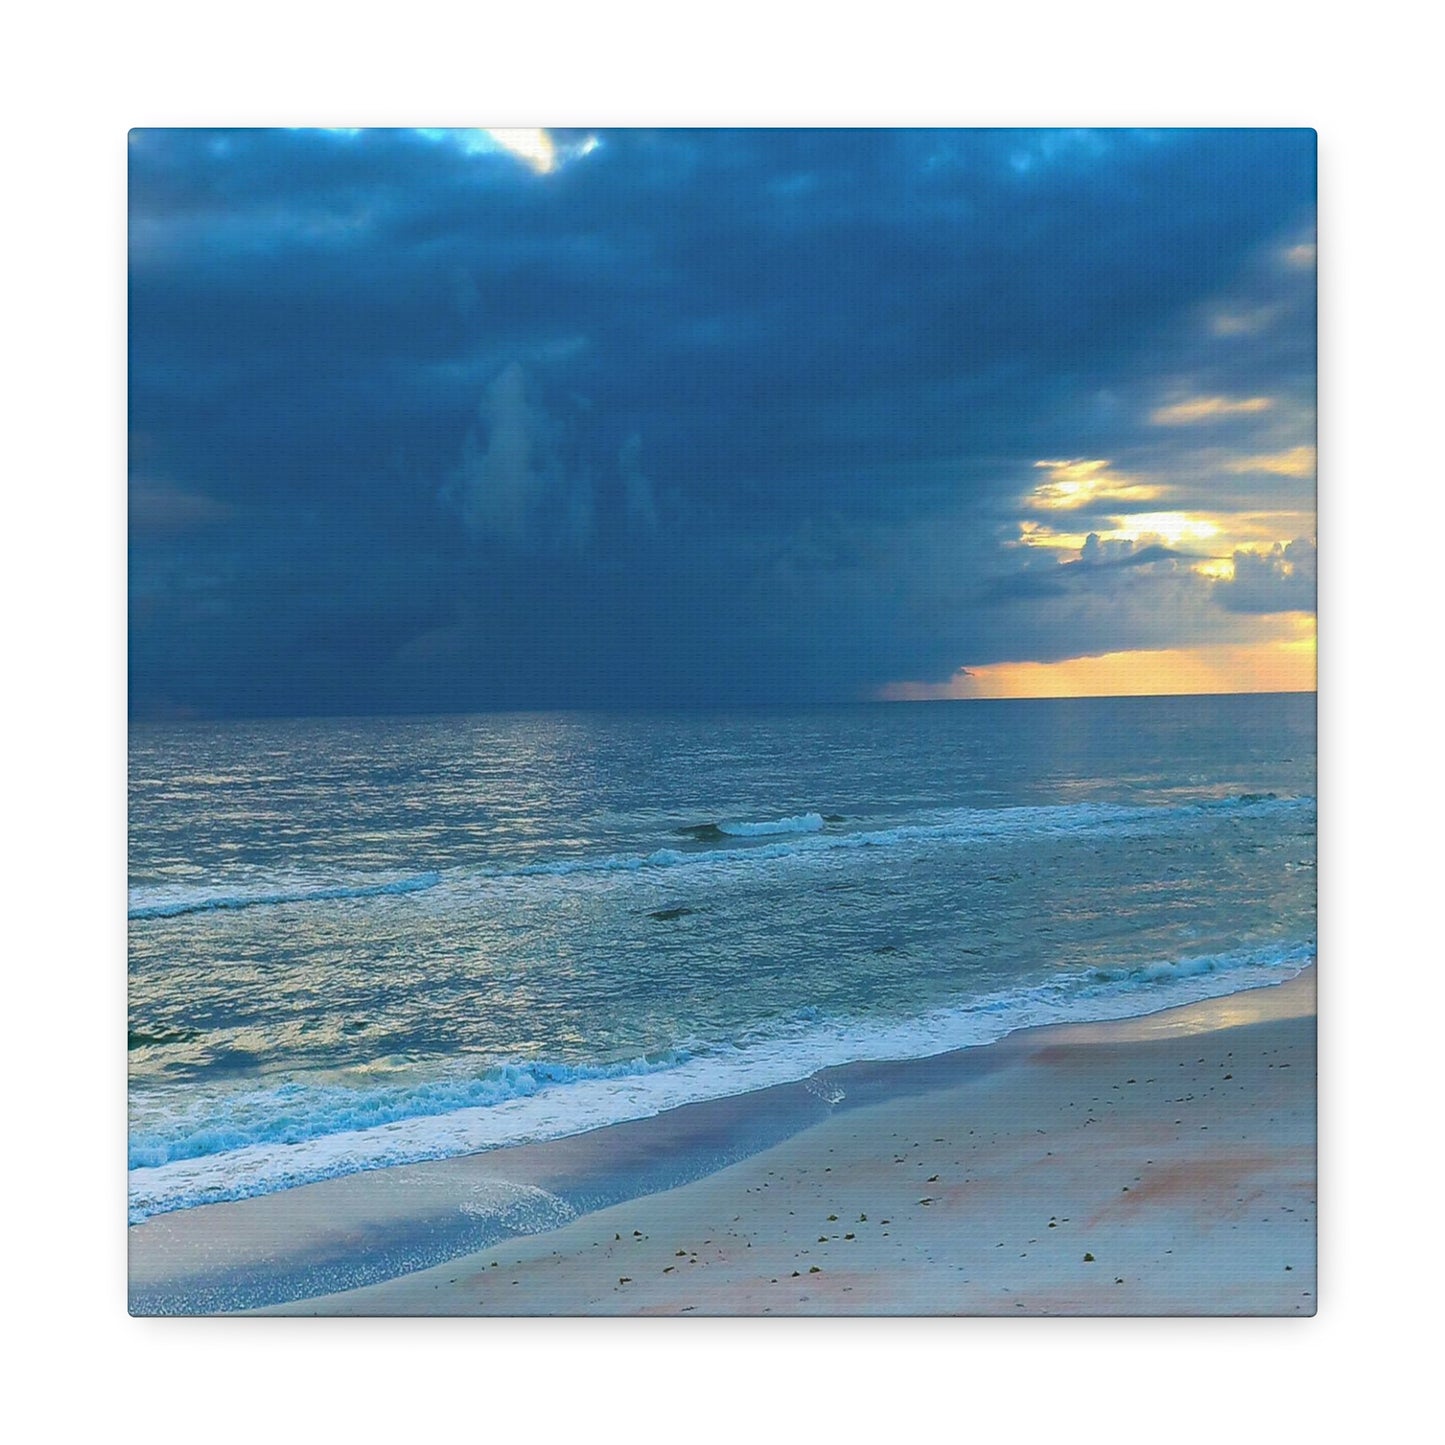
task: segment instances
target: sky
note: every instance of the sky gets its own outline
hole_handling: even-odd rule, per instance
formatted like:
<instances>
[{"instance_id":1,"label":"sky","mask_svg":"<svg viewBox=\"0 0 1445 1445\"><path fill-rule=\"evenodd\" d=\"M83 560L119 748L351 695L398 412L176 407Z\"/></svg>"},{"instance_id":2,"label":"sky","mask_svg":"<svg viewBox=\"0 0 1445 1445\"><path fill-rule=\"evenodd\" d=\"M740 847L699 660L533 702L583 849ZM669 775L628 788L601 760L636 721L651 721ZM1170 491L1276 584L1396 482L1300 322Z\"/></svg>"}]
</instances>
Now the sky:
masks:
<instances>
[{"instance_id":1,"label":"sky","mask_svg":"<svg viewBox=\"0 0 1445 1445\"><path fill-rule=\"evenodd\" d=\"M135 130L129 138L129 700L135 718L812 704L864 700L1313 689L1315 677L1315 135L1309 130L1019 131Z\"/></svg>"}]
</instances>

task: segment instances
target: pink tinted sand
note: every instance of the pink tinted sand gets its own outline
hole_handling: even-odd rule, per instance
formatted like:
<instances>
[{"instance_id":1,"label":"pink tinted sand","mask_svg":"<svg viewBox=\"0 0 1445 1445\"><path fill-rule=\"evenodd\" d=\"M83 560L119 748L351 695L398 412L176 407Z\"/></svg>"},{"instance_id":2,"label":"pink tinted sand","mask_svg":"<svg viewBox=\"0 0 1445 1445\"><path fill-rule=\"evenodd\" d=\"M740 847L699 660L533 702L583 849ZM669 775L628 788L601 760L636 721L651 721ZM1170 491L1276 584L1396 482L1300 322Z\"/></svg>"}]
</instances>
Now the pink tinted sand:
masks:
<instances>
[{"instance_id":1,"label":"pink tinted sand","mask_svg":"<svg viewBox=\"0 0 1445 1445\"><path fill-rule=\"evenodd\" d=\"M1133 1020L1037 1030L1000 1043L1000 1066L919 1095L840 1112L772 1148L693 1183L583 1216L566 1225L377 1285L274 1308L284 1314L589 1314L616 1315L817 1314L1314 1314L1316 1294L1315 980L1313 968L1293 982ZM352 1208L406 1208L388 1170L348 1182ZM261 1218L267 1200L228 1206L233 1219ZM439 1180L470 1166L459 1160L430 1167ZM505 1150L487 1168L506 1173Z\"/></svg>"}]
</instances>

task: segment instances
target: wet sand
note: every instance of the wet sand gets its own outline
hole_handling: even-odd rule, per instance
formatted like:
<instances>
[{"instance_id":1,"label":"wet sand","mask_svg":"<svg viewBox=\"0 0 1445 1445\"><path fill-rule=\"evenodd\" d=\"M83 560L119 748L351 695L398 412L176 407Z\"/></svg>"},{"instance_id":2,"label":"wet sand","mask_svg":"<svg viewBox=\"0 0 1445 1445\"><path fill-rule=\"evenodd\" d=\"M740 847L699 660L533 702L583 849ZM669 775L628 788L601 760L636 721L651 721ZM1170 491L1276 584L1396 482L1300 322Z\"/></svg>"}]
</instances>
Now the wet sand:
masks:
<instances>
[{"instance_id":1,"label":"wet sand","mask_svg":"<svg viewBox=\"0 0 1445 1445\"><path fill-rule=\"evenodd\" d=\"M1315 984L1313 968L1292 982L1123 1022L1038 1029L936 1062L903 1093L831 1112L780 1142L686 1184L615 1203L548 1231L517 1237L383 1282L270 1307L265 1313L344 1315L1254 1314L1311 1315L1316 1311ZM332 1181L331 1214L325 1185L311 1186L315 1227L337 1247L361 1248L381 1218L453 1213L461 1186L537 1190L536 1206L556 1197L535 1180L590 1151L661 1149L682 1124L663 1118L567 1141ZM158 1277L188 1259L239 1258L295 1215L295 1202L278 1195L151 1220L140 1262Z\"/></svg>"}]
</instances>

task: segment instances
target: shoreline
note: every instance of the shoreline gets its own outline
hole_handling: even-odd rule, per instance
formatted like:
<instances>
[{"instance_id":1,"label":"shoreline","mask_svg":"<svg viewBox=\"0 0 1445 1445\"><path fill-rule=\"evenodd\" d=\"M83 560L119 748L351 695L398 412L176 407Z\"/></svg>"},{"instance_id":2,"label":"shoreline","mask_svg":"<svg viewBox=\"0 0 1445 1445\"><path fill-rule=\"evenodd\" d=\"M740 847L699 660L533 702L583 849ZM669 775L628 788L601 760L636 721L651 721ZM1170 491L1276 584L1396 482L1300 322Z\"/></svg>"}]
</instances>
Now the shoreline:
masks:
<instances>
[{"instance_id":1,"label":"shoreline","mask_svg":"<svg viewBox=\"0 0 1445 1445\"><path fill-rule=\"evenodd\" d=\"M704 1250L722 1249L697 1300L676 1302L678 1313L986 1313L1030 1308L1017 1298L1002 1306L969 1274L965 1293L924 1289L891 1255L907 1236L934 1262L950 1249L950 1230L977 1228L983 1191L889 1206L887 1236L863 1251L867 1228L846 1231L854 1283L821 1288L823 1246L830 1234L794 1238L801 1208L774 1218L771 1199L807 1195L806 1172L832 1175L817 1150L839 1152L838 1176L879 1190L878 1161L911 1128L924 1166L923 1119L937 1141L952 1143L921 1176L928 1184L951 1168L991 1168L974 1134L954 1138L959 1117L987 1118L992 1151L1018 1149L1028 1129L1056 1135L1062 1146L1035 1162L1047 1175L1099 1153L1109 1117L1156 1144L1118 1189L1143 1200L1142 1173L1172 1155L1175 1183L1148 1196L1187 1209L1186 1176L1207 1193L1242 1167L1257 1189L1268 1176L1295 1201L1277 1208L1291 1228L1283 1286L1235 1277L1233 1295L1191 1303L1177 1288L1148 1292L1136 1280L1030 1313L1314 1312L1314 966L1290 981L1110 1022L1053 1024L1016 1031L992 1043L916 1060L842 1065L799 1082L705 1102L559 1139L419 1164L391 1166L246 1199L159 1215L129 1229L131 1310L139 1314L224 1312L259 1308L283 1313L668 1313L690 1245L650 1273L631 1255L609 1275L623 1241L646 1242L661 1226L692 1218ZM1141 1104L1149 1090L1130 1093L1126 1115L1098 1104L1085 1142L1073 1094L1100 1069L1163 1068L1162 1055L1178 1076L1199 1082L1187 1103L1216 1110L1187 1149L1160 1134L1180 1129ZM1239 1029L1291 1054L1294 1071L1255 1069L1267 1103L1288 1083L1278 1107L1288 1139L1265 1132L1245 1154L1220 1161L1210 1139L1259 1134L1243 1073L1206 1083L1206 1053L1173 1058L1195 1034L1211 1034L1213 1045ZM1193 1211L1203 1237L1240 1231L1226 1200ZM1004 1223L1041 1184L1026 1171L994 1203ZM1028 1248L1010 1253L999 1219L987 1215L1000 1260L1019 1253L1007 1278L1031 1277ZM730 1253L715 1242L743 1221L745 1209L761 1229ZM738 1272L790 1253L788 1269L751 1284ZM1164 1249L1170 1279L1189 1250L1187 1233ZM784 1300L773 1277L811 1286ZM787 1191L774 1188L779 1169L803 1171ZM1046 1213L1077 1219L1080 1209L1055 1203ZM482 1282L504 1274L510 1299ZM1129 1153L1128 1130L1111 1147Z\"/></svg>"},{"instance_id":2,"label":"shoreline","mask_svg":"<svg viewBox=\"0 0 1445 1445\"><path fill-rule=\"evenodd\" d=\"M778 1086L825 1080L840 1083L851 1107L857 1101L852 1083L866 1066L904 1066L987 1047L1028 1029L1152 1013L1232 992L1284 982L1314 960L1313 944L1281 943L1210 956L1058 975L1036 983L981 993L901 1018L819 1018L795 1032L761 1032L733 1046L669 1049L670 1058L541 1066L559 1075L538 1086L525 1063L514 1065L522 1080L517 1090L484 1075L475 1081L487 1102L459 1098L441 1111L430 1099L418 1110L399 1108L392 1117L318 1128L286 1142L258 1136L237 1139L226 1152L200 1151L138 1163L128 1173L128 1216L132 1226L174 1211L252 1198L373 1170L437 1161L562 1139L619 1124L646 1120L689 1106L760 1095ZM302 1096L286 1104L286 1113L309 1110ZM334 1105L324 1090L316 1106L323 1117ZM142 1157L156 1152L141 1123ZM276 1106L262 1087L258 1101L265 1110ZM364 1094L350 1100L366 1109Z\"/></svg>"}]
</instances>

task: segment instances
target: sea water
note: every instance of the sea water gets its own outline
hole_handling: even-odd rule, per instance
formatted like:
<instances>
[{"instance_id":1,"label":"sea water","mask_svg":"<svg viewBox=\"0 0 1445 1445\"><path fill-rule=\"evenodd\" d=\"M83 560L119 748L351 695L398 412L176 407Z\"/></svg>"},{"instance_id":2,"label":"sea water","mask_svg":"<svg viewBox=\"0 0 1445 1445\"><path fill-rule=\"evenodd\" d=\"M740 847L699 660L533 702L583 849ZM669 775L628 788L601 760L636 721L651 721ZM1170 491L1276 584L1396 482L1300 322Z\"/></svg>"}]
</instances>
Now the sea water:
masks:
<instances>
[{"instance_id":1,"label":"sea water","mask_svg":"<svg viewBox=\"0 0 1445 1445\"><path fill-rule=\"evenodd\" d=\"M1301 696L876 704L814 713L676 715L535 714L134 725L130 741L129 925L130 1218L376 1167L549 1138L794 1079L852 1060L913 1058L988 1042L1024 1025L1131 1015L1292 977L1315 958L1315 699Z\"/></svg>"}]
</instances>

